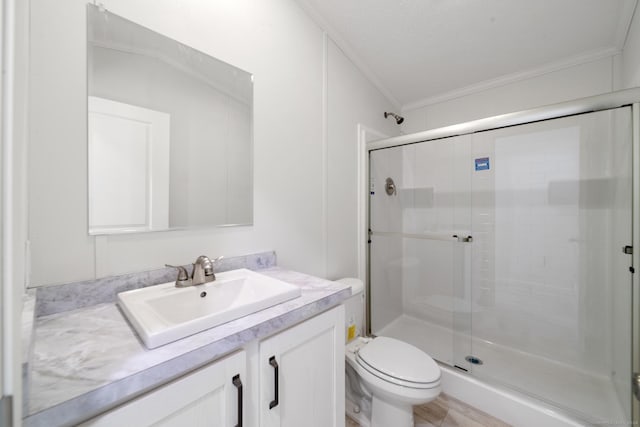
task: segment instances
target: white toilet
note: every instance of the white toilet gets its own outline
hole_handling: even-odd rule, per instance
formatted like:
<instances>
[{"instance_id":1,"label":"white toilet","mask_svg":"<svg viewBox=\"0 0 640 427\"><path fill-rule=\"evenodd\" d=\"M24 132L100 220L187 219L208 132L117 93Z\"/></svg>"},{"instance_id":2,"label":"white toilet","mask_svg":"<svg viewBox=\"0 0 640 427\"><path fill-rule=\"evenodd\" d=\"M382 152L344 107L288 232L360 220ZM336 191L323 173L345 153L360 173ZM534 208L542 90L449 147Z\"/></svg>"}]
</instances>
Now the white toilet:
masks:
<instances>
[{"instance_id":1,"label":"white toilet","mask_svg":"<svg viewBox=\"0 0 640 427\"><path fill-rule=\"evenodd\" d=\"M361 337L364 323L364 298L362 282L358 279L346 278L338 281L351 286L353 296L345 302L347 326L356 325L356 337L350 341L347 332L346 359L346 410L348 415L364 427L414 427L412 406L426 403L436 398L441 391L440 380L440 369L433 359L421 350L405 342L387 337L366 338Z\"/></svg>"}]
</instances>

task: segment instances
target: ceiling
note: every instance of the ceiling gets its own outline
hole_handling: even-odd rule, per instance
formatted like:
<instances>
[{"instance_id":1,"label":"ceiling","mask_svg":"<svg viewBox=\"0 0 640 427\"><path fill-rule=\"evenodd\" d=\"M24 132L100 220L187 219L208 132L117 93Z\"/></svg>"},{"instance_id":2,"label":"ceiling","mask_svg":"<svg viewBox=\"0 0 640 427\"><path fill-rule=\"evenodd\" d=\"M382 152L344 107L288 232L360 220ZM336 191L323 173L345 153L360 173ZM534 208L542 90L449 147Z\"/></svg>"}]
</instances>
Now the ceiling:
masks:
<instances>
[{"instance_id":1,"label":"ceiling","mask_svg":"<svg viewBox=\"0 0 640 427\"><path fill-rule=\"evenodd\" d=\"M622 49L637 0L298 0L347 54L397 106L409 107L427 104L452 92L478 85L485 86L525 75L541 73L616 53Z\"/></svg>"}]
</instances>

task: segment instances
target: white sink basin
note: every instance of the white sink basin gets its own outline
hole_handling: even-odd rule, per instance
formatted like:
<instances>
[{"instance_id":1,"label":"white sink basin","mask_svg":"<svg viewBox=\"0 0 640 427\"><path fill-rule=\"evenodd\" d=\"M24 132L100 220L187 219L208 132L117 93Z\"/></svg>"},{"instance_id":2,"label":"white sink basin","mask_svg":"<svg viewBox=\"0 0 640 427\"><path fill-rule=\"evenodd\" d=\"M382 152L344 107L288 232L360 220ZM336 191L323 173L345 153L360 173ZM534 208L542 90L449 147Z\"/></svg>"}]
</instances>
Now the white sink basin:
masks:
<instances>
[{"instance_id":1,"label":"white sink basin","mask_svg":"<svg viewBox=\"0 0 640 427\"><path fill-rule=\"evenodd\" d=\"M154 348L247 315L300 296L301 292L300 288L285 282L245 269L238 269L217 274L215 281L200 285L177 289L174 282L118 293L118 302L123 311L148 348Z\"/></svg>"}]
</instances>

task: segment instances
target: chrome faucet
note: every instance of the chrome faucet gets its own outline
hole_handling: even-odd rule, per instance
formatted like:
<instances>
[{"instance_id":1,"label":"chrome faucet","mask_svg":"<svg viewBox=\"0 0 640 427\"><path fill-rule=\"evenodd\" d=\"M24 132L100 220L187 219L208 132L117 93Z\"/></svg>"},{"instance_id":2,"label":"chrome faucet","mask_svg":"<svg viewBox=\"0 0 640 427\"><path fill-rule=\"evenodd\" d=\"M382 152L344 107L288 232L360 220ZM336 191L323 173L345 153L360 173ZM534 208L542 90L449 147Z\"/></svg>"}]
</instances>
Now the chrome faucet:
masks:
<instances>
[{"instance_id":1,"label":"chrome faucet","mask_svg":"<svg viewBox=\"0 0 640 427\"><path fill-rule=\"evenodd\" d=\"M215 276L213 268L213 264L223 258L223 255L211 261L207 256L202 255L197 258L196 262L192 264L193 266L191 277L189 277L186 269L182 266L176 266L165 264L165 266L178 269L178 276L175 283L175 287L185 287L199 285L210 282L215 281Z\"/></svg>"},{"instance_id":2,"label":"chrome faucet","mask_svg":"<svg viewBox=\"0 0 640 427\"><path fill-rule=\"evenodd\" d=\"M207 256L201 255L196 260L196 261L193 265L192 277L191 277L193 285L198 285L213 281L215 280L215 275L213 269L213 263Z\"/></svg>"}]
</instances>

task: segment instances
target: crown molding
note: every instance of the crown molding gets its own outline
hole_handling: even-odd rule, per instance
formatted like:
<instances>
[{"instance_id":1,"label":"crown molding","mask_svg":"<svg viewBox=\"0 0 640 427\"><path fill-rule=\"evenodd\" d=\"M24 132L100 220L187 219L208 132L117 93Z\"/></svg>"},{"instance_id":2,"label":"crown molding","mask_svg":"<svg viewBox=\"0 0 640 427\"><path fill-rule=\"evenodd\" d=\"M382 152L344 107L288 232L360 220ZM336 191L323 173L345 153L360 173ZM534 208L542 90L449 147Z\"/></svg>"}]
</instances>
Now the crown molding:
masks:
<instances>
[{"instance_id":1,"label":"crown molding","mask_svg":"<svg viewBox=\"0 0 640 427\"><path fill-rule=\"evenodd\" d=\"M295 0L307 14L328 36L342 51L377 89L390 101L397 110L401 110L401 104L386 86L384 86L378 77L366 64L359 56L351 46L331 24L321 16L321 14L312 6L308 0Z\"/></svg>"},{"instance_id":2,"label":"crown molding","mask_svg":"<svg viewBox=\"0 0 640 427\"><path fill-rule=\"evenodd\" d=\"M447 92L446 92L406 104L402 108L403 113L404 112L465 96L513 83L533 78L557 71L584 64L619 54L622 50L615 47L611 47L567 58L559 61L549 63L543 66L502 76L497 78L487 80Z\"/></svg>"}]
</instances>

